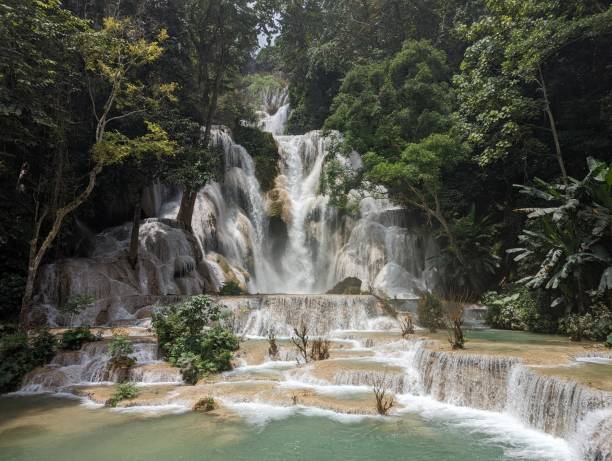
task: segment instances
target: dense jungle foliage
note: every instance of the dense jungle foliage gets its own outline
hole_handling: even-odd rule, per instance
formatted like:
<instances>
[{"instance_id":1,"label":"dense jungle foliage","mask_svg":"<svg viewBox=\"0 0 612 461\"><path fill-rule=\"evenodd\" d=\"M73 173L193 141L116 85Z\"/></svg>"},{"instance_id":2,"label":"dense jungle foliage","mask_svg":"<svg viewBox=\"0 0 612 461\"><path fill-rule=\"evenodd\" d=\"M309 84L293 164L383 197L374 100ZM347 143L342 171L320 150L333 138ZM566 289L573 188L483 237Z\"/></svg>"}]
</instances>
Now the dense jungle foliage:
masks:
<instances>
[{"instance_id":1,"label":"dense jungle foliage","mask_svg":"<svg viewBox=\"0 0 612 461\"><path fill-rule=\"evenodd\" d=\"M207 146L213 124L226 124L253 155L265 189L270 188L277 158L271 137L243 124L254 119L258 94L271 86L288 85L292 110L288 129L293 134L321 128L341 131L338 153L361 152L365 168L356 175L330 159L324 177L325 186L347 214L356 209L346 198L350 189L374 192L384 185L393 200L419 213L437 236L442 251L437 262L445 271L439 294L458 293L491 305L490 320L498 327L563 332L576 337L604 338L609 332L612 289L612 2L603 0L263 0L0 0L0 253L0 321L15 321L29 309L39 267L52 259L84 253L81 224L95 230L147 216L139 203L143 188L158 179L184 189L178 220L189 228L197 190L222 172L218 153ZM130 261L138 261L137 245L130 248Z\"/></svg>"}]
</instances>

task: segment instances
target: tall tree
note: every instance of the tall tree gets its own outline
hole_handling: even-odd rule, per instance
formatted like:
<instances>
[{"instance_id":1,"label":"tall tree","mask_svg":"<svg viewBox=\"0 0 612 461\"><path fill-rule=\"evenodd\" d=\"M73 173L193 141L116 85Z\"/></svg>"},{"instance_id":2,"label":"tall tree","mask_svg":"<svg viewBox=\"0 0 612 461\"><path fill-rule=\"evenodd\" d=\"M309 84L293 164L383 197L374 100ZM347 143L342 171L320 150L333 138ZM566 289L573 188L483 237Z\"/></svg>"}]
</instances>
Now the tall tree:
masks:
<instances>
[{"instance_id":1,"label":"tall tree","mask_svg":"<svg viewBox=\"0 0 612 461\"><path fill-rule=\"evenodd\" d=\"M197 120L202 126L202 136L201 145L206 147L209 143L213 122L217 112L219 98L228 83L235 78L257 45L258 16L254 7L248 0L231 1L227 0L185 0L184 8L185 32L188 38L189 52L193 79L188 90L189 98ZM177 220L190 230L198 190L189 186L184 189Z\"/></svg>"},{"instance_id":2,"label":"tall tree","mask_svg":"<svg viewBox=\"0 0 612 461\"><path fill-rule=\"evenodd\" d=\"M147 41L136 27L128 21L107 18L101 30L86 29L61 45L76 48L83 59L84 73L90 98L95 126L95 134L90 146L90 167L84 187L76 188L72 197L54 209L54 216L50 215L50 208L37 202L33 234L30 243L27 279L22 303L21 324L27 326L36 277L44 257L55 241L66 218L83 204L91 195L98 176L106 166L120 162L131 155L141 155L147 152L170 152L172 148L164 131L154 124L147 124L147 133L137 137L131 137L117 130L112 130L113 123L145 112L147 107L155 98L167 93L172 88L162 84L155 89L157 94L152 95L140 84L135 74L138 69L158 59L163 51L159 43L166 37L162 30L157 41Z\"/></svg>"}]
</instances>

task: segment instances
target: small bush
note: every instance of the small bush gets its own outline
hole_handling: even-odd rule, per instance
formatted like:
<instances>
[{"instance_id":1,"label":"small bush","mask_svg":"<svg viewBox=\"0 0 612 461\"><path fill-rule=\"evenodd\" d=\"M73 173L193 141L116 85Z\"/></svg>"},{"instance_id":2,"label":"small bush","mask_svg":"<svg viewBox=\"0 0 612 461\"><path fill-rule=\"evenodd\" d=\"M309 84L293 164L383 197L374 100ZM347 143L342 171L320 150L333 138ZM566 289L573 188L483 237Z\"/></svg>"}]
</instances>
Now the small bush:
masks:
<instances>
[{"instance_id":1,"label":"small bush","mask_svg":"<svg viewBox=\"0 0 612 461\"><path fill-rule=\"evenodd\" d=\"M0 393L10 392L18 389L24 376L37 367L42 366L49 362L55 354L56 340L47 330L42 330L31 339L24 333L11 330L5 330L0 337Z\"/></svg>"},{"instance_id":2,"label":"small bush","mask_svg":"<svg viewBox=\"0 0 612 461\"><path fill-rule=\"evenodd\" d=\"M309 342L308 331L308 326L303 320L299 326L293 328L294 334L291 339L292 343L294 344L297 349L299 354L303 358L304 363L308 363L309 359L308 346Z\"/></svg>"},{"instance_id":3,"label":"small bush","mask_svg":"<svg viewBox=\"0 0 612 461\"><path fill-rule=\"evenodd\" d=\"M581 316L573 314L561 319L559 323L559 333L568 335L572 341L580 341L584 339L595 341L603 341L608 338L612 330L612 317L609 312L608 308L604 305L600 305L593 308L592 312Z\"/></svg>"},{"instance_id":4,"label":"small bush","mask_svg":"<svg viewBox=\"0 0 612 461\"><path fill-rule=\"evenodd\" d=\"M272 329L268 334L268 355L271 360L279 360L279 349L276 340L275 332Z\"/></svg>"},{"instance_id":5,"label":"small bush","mask_svg":"<svg viewBox=\"0 0 612 461\"><path fill-rule=\"evenodd\" d=\"M80 350L83 344L96 341L100 339L94 335L88 327L78 327L76 328L67 330L62 334L61 343L61 348L65 350L74 350L72 351Z\"/></svg>"},{"instance_id":6,"label":"small bush","mask_svg":"<svg viewBox=\"0 0 612 461\"><path fill-rule=\"evenodd\" d=\"M89 295L75 295L67 300L64 304L58 306L58 310L64 314L69 316L68 326L72 326L74 323L74 318L79 314L87 307L91 305L95 302L95 298Z\"/></svg>"},{"instance_id":7,"label":"small bush","mask_svg":"<svg viewBox=\"0 0 612 461\"><path fill-rule=\"evenodd\" d=\"M443 303L434 293L428 292L424 292L420 297L417 306L417 313L419 324L423 327L428 328L432 333L445 326Z\"/></svg>"},{"instance_id":8,"label":"small bush","mask_svg":"<svg viewBox=\"0 0 612 461\"><path fill-rule=\"evenodd\" d=\"M483 296L482 302L487 308L485 320L487 324L493 328L515 330L553 333L557 332L557 316L548 301L539 299L538 292L533 292L522 286L518 287L515 286L501 293L489 292Z\"/></svg>"},{"instance_id":9,"label":"small bush","mask_svg":"<svg viewBox=\"0 0 612 461\"><path fill-rule=\"evenodd\" d=\"M221 288L219 292L220 295L225 296L238 296L243 294L243 291L240 286L236 281L227 281Z\"/></svg>"},{"instance_id":10,"label":"small bush","mask_svg":"<svg viewBox=\"0 0 612 461\"><path fill-rule=\"evenodd\" d=\"M403 338L407 338L415 332L414 324L411 313L407 313L398 319L400 325L401 333Z\"/></svg>"},{"instance_id":11,"label":"small bush","mask_svg":"<svg viewBox=\"0 0 612 461\"><path fill-rule=\"evenodd\" d=\"M194 412L195 411L199 411L208 412L215 410L216 406L216 402L212 396L210 396L199 399L193 407Z\"/></svg>"},{"instance_id":12,"label":"small bush","mask_svg":"<svg viewBox=\"0 0 612 461\"><path fill-rule=\"evenodd\" d=\"M612 333L610 333L607 337L606 342L604 344L606 347L611 348L612 348Z\"/></svg>"},{"instance_id":13,"label":"small bush","mask_svg":"<svg viewBox=\"0 0 612 461\"><path fill-rule=\"evenodd\" d=\"M322 338L315 338L312 342L310 354L310 358L314 361L318 361L325 360L329 359L330 355L330 349L331 343L328 339Z\"/></svg>"},{"instance_id":14,"label":"small bush","mask_svg":"<svg viewBox=\"0 0 612 461\"><path fill-rule=\"evenodd\" d=\"M127 336L115 336L112 340L109 347L109 351L112 357L115 358L127 357L134 352L134 348L132 343Z\"/></svg>"},{"instance_id":15,"label":"small bush","mask_svg":"<svg viewBox=\"0 0 612 461\"><path fill-rule=\"evenodd\" d=\"M239 339L221 322L220 307L209 296L202 295L191 298L183 303L167 307L153 316L153 325L156 331L162 352L167 360L174 365L180 367L184 381L189 384L195 384L205 373L216 373L232 369L232 353L239 348Z\"/></svg>"},{"instance_id":16,"label":"small bush","mask_svg":"<svg viewBox=\"0 0 612 461\"><path fill-rule=\"evenodd\" d=\"M376 405L378 414L385 416L394 405L395 403L394 396L390 394L390 387L391 387L386 375L382 375L374 378L373 386L373 390L375 397L376 401Z\"/></svg>"},{"instance_id":17,"label":"small bush","mask_svg":"<svg viewBox=\"0 0 612 461\"><path fill-rule=\"evenodd\" d=\"M110 398L105 402L105 406L113 408L120 402L127 399L132 399L136 397L139 392L137 388L134 384L130 383L119 383L116 387L114 392Z\"/></svg>"},{"instance_id":18,"label":"small bush","mask_svg":"<svg viewBox=\"0 0 612 461\"><path fill-rule=\"evenodd\" d=\"M447 324L448 340L453 350L459 349L463 349L465 344L465 340L462 327L463 323L463 316L464 308L462 302L450 301L446 303L446 320Z\"/></svg>"}]
</instances>

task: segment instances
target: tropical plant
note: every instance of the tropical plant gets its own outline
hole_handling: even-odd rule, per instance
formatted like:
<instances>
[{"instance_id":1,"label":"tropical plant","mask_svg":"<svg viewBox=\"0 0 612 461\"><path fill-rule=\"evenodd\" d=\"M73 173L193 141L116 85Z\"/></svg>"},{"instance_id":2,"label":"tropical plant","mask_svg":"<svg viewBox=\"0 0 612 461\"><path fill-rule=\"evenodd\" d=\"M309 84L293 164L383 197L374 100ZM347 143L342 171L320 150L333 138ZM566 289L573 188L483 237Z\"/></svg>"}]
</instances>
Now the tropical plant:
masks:
<instances>
[{"instance_id":1,"label":"tropical plant","mask_svg":"<svg viewBox=\"0 0 612 461\"><path fill-rule=\"evenodd\" d=\"M439 297L432 292L423 292L420 297L417 304L417 312L418 322L420 326L427 328L433 333L437 331L440 328L444 328L445 324L444 319L444 311L443 304Z\"/></svg>"},{"instance_id":2,"label":"tropical plant","mask_svg":"<svg viewBox=\"0 0 612 461\"><path fill-rule=\"evenodd\" d=\"M223 284L218 293L223 296L238 296L244 293L243 292L240 286L236 281L231 280Z\"/></svg>"},{"instance_id":3,"label":"tropical plant","mask_svg":"<svg viewBox=\"0 0 612 461\"><path fill-rule=\"evenodd\" d=\"M96 341L99 339L96 335L94 335L88 327L78 327L76 328L67 330L63 332L60 343L61 348L65 350L71 350L73 351L80 350L83 344Z\"/></svg>"},{"instance_id":4,"label":"tropical plant","mask_svg":"<svg viewBox=\"0 0 612 461\"><path fill-rule=\"evenodd\" d=\"M164 356L172 364L181 368L183 379L189 384L195 384L205 373L216 373L232 369L232 352L239 348L239 339L222 323L220 306L213 301L208 295L197 295L182 303L166 307L153 316L153 325L156 331L161 349Z\"/></svg>"},{"instance_id":5,"label":"tropical plant","mask_svg":"<svg viewBox=\"0 0 612 461\"><path fill-rule=\"evenodd\" d=\"M92 296L84 294L79 295L75 295L71 297L64 303L58 306L58 310L64 314L69 316L68 326L73 327L75 317L79 315L82 311L91 305L95 302L95 298Z\"/></svg>"},{"instance_id":6,"label":"tropical plant","mask_svg":"<svg viewBox=\"0 0 612 461\"><path fill-rule=\"evenodd\" d=\"M117 406L119 402L124 400L131 399L135 398L139 393L138 388L132 383L118 383L112 395L105 403L106 406L113 408Z\"/></svg>"},{"instance_id":7,"label":"tropical plant","mask_svg":"<svg viewBox=\"0 0 612 461\"><path fill-rule=\"evenodd\" d=\"M522 263L525 270L532 273L518 281L531 289L543 288L555 294L551 307L564 306L567 313L575 311L582 314L585 310L585 295L592 291L602 296L608 296L612 287L612 257L608 250L612 237L612 169L604 163L589 158L589 172L583 180L569 179L569 184L552 184L536 179L536 186L517 185L521 192L532 200L544 203L544 206L535 206L518 210L527 213L528 221L519 238L522 247L508 250L508 253L515 254L514 261Z\"/></svg>"},{"instance_id":8,"label":"tropical plant","mask_svg":"<svg viewBox=\"0 0 612 461\"><path fill-rule=\"evenodd\" d=\"M43 365L49 362L55 354L55 350L56 342L55 337L46 330L42 330L36 333L33 337L29 338L27 334L6 329L5 331L0 331L0 393L8 392L16 390L19 386L22 380L23 376L35 368Z\"/></svg>"}]
</instances>

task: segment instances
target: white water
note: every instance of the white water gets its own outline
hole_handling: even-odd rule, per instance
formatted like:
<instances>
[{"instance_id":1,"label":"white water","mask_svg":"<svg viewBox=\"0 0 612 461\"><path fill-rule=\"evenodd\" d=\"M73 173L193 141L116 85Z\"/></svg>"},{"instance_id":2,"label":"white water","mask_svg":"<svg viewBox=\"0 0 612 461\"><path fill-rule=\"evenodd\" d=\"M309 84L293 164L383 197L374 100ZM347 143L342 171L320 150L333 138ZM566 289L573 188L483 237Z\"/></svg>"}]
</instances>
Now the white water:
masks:
<instances>
[{"instance_id":1,"label":"white water","mask_svg":"<svg viewBox=\"0 0 612 461\"><path fill-rule=\"evenodd\" d=\"M331 140L318 131L296 136L284 135L289 106L285 104L273 113L263 110L262 126L274 135L279 147L280 169L273 192L263 193L256 178L253 160L247 151L234 143L228 130L215 128L212 141L225 153L225 175L222 183L211 183L199 192L192 224L198 241L170 221L150 220L141 227L141 261L138 271L132 271L125 257L129 233L129 224L98 234L90 257L61 261L43 268L37 298L40 310L46 312L50 324L64 324L67 320L55 308L73 294L94 294L97 303L83 312L73 323L105 324L123 321L136 322L148 316L155 296L192 295L234 280L253 293L298 293L223 299L227 307L235 311L237 331L243 335L261 337L273 331L280 337L290 336L293 327L304 321L313 335L345 338L346 331L386 330L393 324L374 297L319 295L350 275L363 281L361 289L400 298L413 298L416 289L426 288L435 278L435 271L425 263L436 251L431 238L412 231L407 214L386 200L367 197L360 200L358 215L340 217L318 187ZM598 450L604 454L609 425L610 396L576 384L538 375L515 360L432 352L419 343L401 341L368 347L353 339L353 351L371 350L377 361L401 368L406 373L392 377L392 386L406 410L488 434L492 439L508 444L512 455L529 459L587 459ZM75 354L61 354L50 366L27 377L23 391L60 391L74 384L101 384L115 379L108 371L108 354L98 342ZM283 386L307 386L330 396L370 387L377 372L337 372L329 383L310 376L308 368L296 373L292 362L260 366L260 370L275 369L284 375ZM138 363L130 377L141 384L180 383L178 371L156 366L156 355L144 349L137 354ZM279 407L265 402L227 402L237 410L255 421L283 418L298 411L337 414L323 409ZM151 193L150 206L163 218L175 218L180 197L167 198L168 191L158 184ZM271 218L279 219L285 235L271 233ZM271 203L281 206L280 218L270 214ZM280 251L272 243L280 239L286 240ZM351 164L358 168L359 158L354 153ZM185 408L177 402L169 402L170 408ZM254 371L247 366L235 372Z\"/></svg>"}]
</instances>

